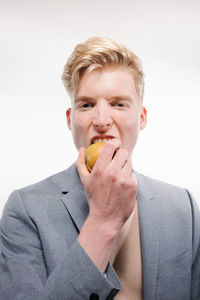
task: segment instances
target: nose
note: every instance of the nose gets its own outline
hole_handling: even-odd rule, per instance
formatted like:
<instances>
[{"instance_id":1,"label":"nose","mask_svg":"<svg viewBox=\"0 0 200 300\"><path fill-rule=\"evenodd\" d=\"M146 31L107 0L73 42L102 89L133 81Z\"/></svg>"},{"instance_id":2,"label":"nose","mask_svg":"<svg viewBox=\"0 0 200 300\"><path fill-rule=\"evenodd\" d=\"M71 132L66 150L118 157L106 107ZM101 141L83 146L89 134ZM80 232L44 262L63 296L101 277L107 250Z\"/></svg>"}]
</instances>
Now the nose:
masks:
<instances>
[{"instance_id":1,"label":"nose","mask_svg":"<svg viewBox=\"0 0 200 300\"><path fill-rule=\"evenodd\" d=\"M94 112L93 125L97 131L104 132L111 127L112 123L113 123L110 110L109 105L106 100L100 100L96 105Z\"/></svg>"}]
</instances>

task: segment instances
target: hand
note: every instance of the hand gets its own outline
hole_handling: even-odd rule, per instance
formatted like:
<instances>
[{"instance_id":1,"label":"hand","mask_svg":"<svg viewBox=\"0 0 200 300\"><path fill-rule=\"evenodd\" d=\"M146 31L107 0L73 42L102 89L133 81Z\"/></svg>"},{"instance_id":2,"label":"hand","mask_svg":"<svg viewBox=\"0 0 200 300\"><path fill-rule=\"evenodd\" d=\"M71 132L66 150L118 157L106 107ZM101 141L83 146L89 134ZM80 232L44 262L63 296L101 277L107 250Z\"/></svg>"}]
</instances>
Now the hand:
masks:
<instances>
[{"instance_id":1,"label":"hand","mask_svg":"<svg viewBox=\"0 0 200 300\"><path fill-rule=\"evenodd\" d=\"M118 232L131 214L134 208L136 200L137 186L136 178L132 170L132 166L131 161L128 160L128 153L126 149L121 147L121 142L117 139L112 139L111 141L107 142L102 151L91 173L88 172L85 162L85 149L80 147L79 156L76 165L84 188L86 193L90 209L89 218L95 222L101 224L108 225L110 229Z\"/></svg>"}]
</instances>

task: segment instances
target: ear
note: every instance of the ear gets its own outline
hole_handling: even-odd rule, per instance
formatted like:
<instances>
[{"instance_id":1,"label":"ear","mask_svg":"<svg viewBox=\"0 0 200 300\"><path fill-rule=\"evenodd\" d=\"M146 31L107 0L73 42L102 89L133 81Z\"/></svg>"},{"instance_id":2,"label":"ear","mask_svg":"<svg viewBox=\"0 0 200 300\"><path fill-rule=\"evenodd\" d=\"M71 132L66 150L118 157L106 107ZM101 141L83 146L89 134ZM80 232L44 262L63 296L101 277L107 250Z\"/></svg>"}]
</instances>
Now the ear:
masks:
<instances>
[{"instance_id":1,"label":"ear","mask_svg":"<svg viewBox=\"0 0 200 300\"><path fill-rule=\"evenodd\" d=\"M67 124L69 129L71 130L71 108L68 108L66 112Z\"/></svg>"},{"instance_id":2,"label":"ear","mask_svg":"<svg viewBox=\"0 0 200 300\"><path fill-rule=\"evenodd\" d=\"M147 111L145 107L143 106L142 105L140 112L140 130L141 130L145 128L147 123Z\"/></svg>"}]
</instances>

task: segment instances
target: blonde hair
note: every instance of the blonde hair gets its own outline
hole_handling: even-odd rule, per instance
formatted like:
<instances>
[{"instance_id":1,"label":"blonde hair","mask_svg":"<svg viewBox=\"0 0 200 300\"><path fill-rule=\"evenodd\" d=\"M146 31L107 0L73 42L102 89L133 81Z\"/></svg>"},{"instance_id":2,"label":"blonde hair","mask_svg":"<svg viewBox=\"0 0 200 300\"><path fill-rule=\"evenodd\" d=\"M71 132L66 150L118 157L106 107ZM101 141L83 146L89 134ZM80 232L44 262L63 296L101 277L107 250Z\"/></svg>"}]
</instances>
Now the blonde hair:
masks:
<instances>
[{"instance_id":1,"label":"blonde hair","mask_svg":"<svg viewBox=\"0 0 200 300\"><path fill-rule=\"evenodd\" d=\"M142 105L143 98L144 86L144 75L141 64L140 60L133 52L123 45L114 41L110 38L92 37L84 43L77 45L69 58L65 64L63 73L62 78L64 85L70 97L72 97L77 90L80 81L83 75L92 71L98 68L102 68L109 65L114 66L121 66L129 69L132 73L135 81L135 85L136 91L139 97L139 101Z\"/></svg>"}]
</instances>

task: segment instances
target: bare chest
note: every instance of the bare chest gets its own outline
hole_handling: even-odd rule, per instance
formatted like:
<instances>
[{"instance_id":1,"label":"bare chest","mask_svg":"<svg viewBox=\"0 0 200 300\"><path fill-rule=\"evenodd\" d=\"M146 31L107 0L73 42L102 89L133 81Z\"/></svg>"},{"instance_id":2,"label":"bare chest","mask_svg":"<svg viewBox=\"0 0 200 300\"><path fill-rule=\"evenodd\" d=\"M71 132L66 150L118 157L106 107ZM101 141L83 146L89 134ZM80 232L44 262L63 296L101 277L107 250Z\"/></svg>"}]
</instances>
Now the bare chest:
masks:
<instances>
[{"instance_id":1,"label":"bare chest","mask_svg":"<svg viewBox=\"0 0 200 300\"><path fill-rule=\"evenodd\" d=\"M120 300L120 299L133 300L142 300L142 262L141 255L140 236L139 229L138 210L136 206L134 214L127 222L122 229L121 236L119 235L113 254L111 261L116 272L122 284L122 288L120 292L116 295L115 299Z\"/></svg>"}]
</instances>

